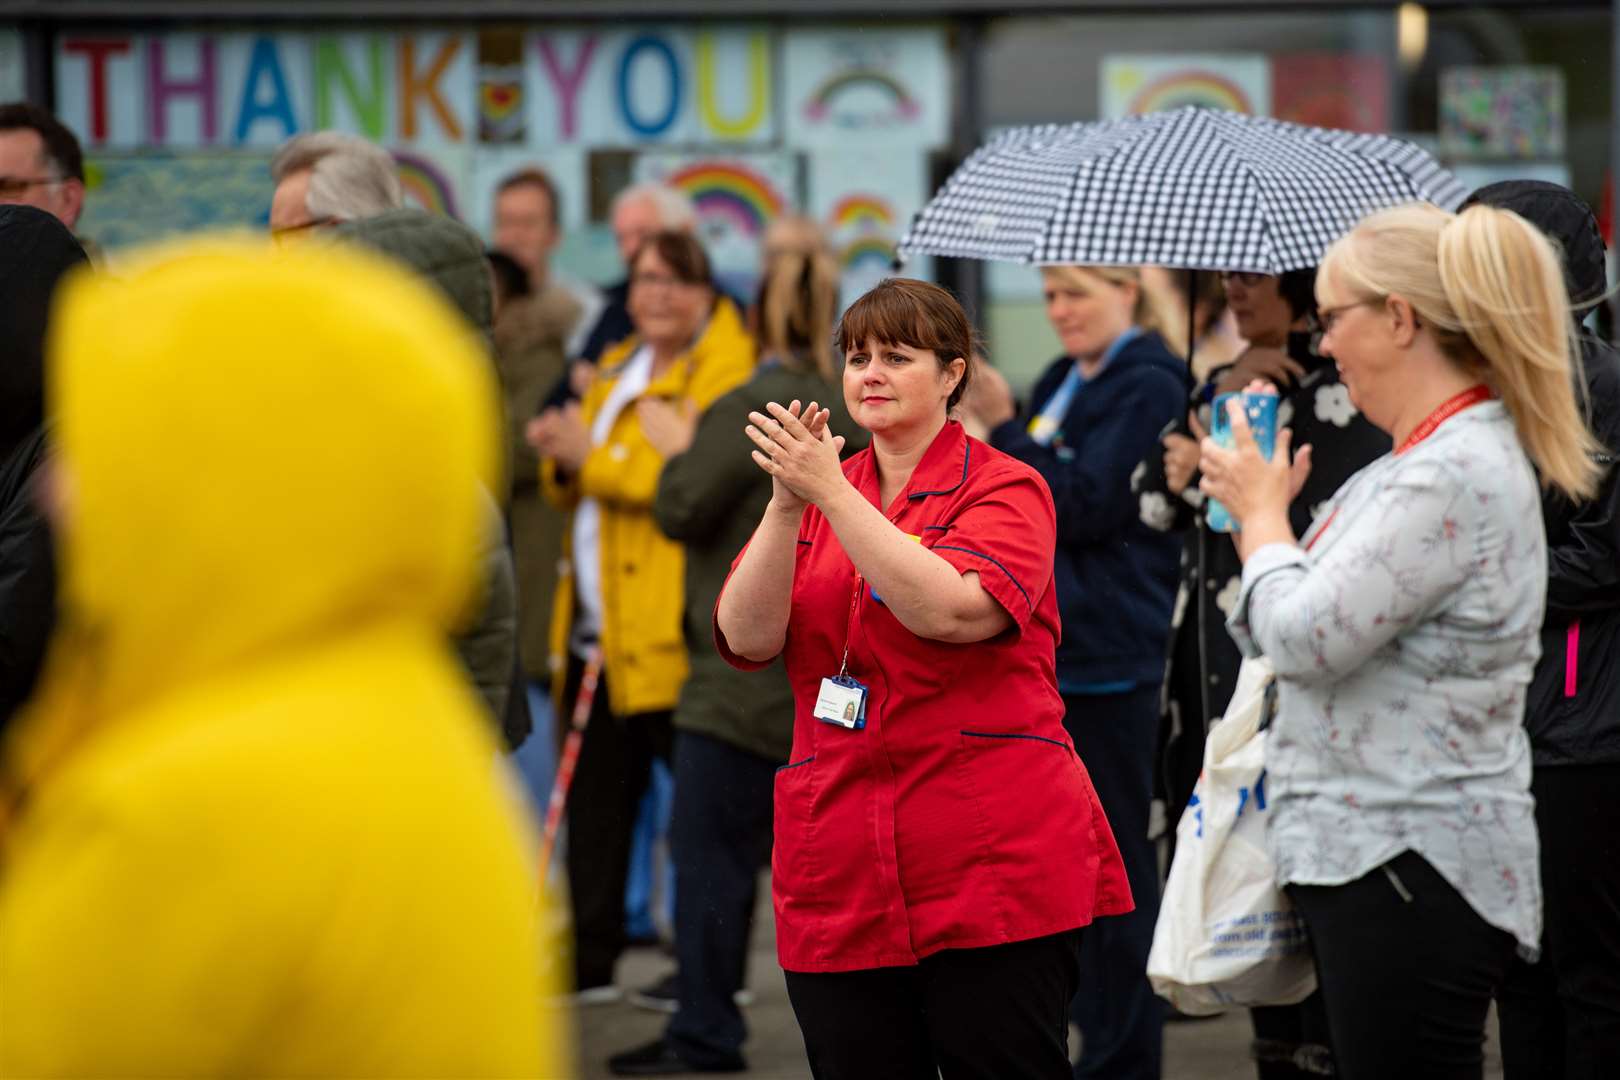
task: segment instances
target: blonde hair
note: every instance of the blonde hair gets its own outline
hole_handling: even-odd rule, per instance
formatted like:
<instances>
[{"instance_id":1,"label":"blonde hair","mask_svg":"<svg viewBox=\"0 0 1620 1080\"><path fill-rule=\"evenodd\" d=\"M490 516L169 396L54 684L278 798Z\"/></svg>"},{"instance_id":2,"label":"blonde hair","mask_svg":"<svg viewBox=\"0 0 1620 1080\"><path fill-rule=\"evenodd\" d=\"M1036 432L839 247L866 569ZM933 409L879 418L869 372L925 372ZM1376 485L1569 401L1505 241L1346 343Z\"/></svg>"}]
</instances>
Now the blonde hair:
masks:
<instances>
[{"instance_id":1,"label":"blonde hair","mask_svg":"<svg viewBox=\"0 0 1620 1080\"><path fill-rule=\"evenodd\" d=\"M831 341L840 293L840 269L835 259L824 250L786 250L769 258L759 289L757 311L760 354L799 369L810 367L830 384L838 381Z\"/></svg>"},{"instance_id":2,"label":"blonde hair","mask_svg":"<svg viewBox=\"0 0 1620 1080\"><path fill-rule=\"evenodd\" d=\"M1177 329L1176 320L1167 309L1168 304L1161 290L1146 285L1141 269L1137 267L1089 265L1042 266L1042 278L1072 288L1093 292L1098 280L1116 289L1133 285L1137 290L1137 296L1132 312L1132 323L1143 330L1157 333L1172 351L1182 354L1186 351L1185 328Z\"/></svg>"},{"instance_id":3,"label":"blonde hair","mask_svg":"<svg viewBox=\"0 0 1620 1080\"><path fill-rule=\"evenodd\" d=\"M1592 455L1600 449L1584 422L1573 392L1581 358L1562 268L1553 244L1537 229L1511 210L1477 204L1456 215L1424 203L1381 211L1366 218L1330 249L1321 267L1359 297L1373 300L1398 294L1409 303L1447 357L1465 368L1476 371L1501 399L1542 482L1581 500L1595 493L1601 470Z\"/></svg>"}]
</instances>

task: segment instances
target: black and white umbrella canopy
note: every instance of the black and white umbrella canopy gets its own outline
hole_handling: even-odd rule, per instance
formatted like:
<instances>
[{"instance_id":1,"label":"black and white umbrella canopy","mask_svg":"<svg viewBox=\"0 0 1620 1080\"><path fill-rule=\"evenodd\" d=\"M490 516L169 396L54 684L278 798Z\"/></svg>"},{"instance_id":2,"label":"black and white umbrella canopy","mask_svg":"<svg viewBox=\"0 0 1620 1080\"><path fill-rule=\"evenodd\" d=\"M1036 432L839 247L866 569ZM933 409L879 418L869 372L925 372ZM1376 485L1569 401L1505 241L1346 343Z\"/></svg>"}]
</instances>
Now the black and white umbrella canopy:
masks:
<instances>
[{"instance_id":1,"label":"black and white umbrella canopy","mask_svg":"<svg viewBox=\"0 0 1620 1080\"><path fill-rule=\"evenodd\" d=\"M1467 194L1462 185L1423 149L1394 137L1313 127L1224 111L1192 107L1112 121L1018 128L1004 133L974 153L915 218L899 249L902 257L923 254L1040 264L1129 265L1277 273L1316 265L1330 245L1371 211L1419 200L1453 210Z\"/></svg>"}]
</instances>

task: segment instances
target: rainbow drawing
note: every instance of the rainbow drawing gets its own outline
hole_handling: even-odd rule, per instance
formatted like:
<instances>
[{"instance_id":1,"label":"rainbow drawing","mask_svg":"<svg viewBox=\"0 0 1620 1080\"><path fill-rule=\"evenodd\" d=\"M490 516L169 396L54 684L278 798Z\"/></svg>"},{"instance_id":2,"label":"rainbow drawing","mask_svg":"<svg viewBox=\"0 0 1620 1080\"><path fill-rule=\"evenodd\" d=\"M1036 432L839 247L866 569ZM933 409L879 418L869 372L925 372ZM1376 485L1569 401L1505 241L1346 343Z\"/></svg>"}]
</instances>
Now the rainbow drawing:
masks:
<instances>
[{"instance_id":1,"label":"rainbow drawing","mask_svg":"<svg viewBox=\"0 0 1620 1080\"><path fill-rule=\"evenodd\" d=\"M407 200L430 212L440 213L453 218L458 217L453 186L443 169L428 159L407 152L395 151L393 155L396 163L397 173Z\"/></svg>"},{"instance_id":2,"label":"rainbow drawing","mask_svg":"<svg viewBox=\"0 0 1620 1080\"><path fill-rule=\"evenodd\" d=\"M1230 79L1210 71L1190 68L1162 76L1145 86L1130 102L1128 113L1135 115L1175 109L1189 105L1228 110L1241 113L1254 113L1254 107L1246 92Z\"/></svg>"},{"instance_id":3,"label":"rainbow drawing","mask_svg":"<svg viewBox=\"0 0 1620 1080\"><path fill-rule=\"evenodd\" d=\"M840 261L847 272L869 266L883 273L891 272L894 266L895 244L885 236L863 236L842 248L839 253Z\"/></svg>"},{"instance_id":4,"label":"rainbow drawing","mask_svg":"<svg viewBox=\"0 0 1620 1080\"><path fill-rule=\"evenodd\" d=\"M784 199L772 183L748 167L732 160L705 160L686 165L666 175L664 182L688 195L701 217L709 220L722 219L743 235L760 236L769 221L783 213Z\"/></svg>"},{"instance_id":5,"label":"rainbow drawing","mask_svg":"<svg viewBox=\"0 0 1620 1080\"><path fill-rule=\"evenodd\" d=\"M880 90L894 100L898 114L906 120L914 119L921 113L921 106L898 81L882 72L866 69L857 69L839 73L824 80L811 95L805 106L805 113L813 122L827 119L834 99L852 87L869 86Z\"/></svg>"},{"instance_id":6,"label":"rainbow drawing","mask_svg":"<svg viewBox=\"0 0 1620 1080\"><path fill-rule=\"evenodd\" d=\"M864 232L889 230L896 223L896 216L888 203L877 196L855 193L846 196L837 202L828 215L828 225L832 230L853 229Z\"/></svg>"}]
</instances>

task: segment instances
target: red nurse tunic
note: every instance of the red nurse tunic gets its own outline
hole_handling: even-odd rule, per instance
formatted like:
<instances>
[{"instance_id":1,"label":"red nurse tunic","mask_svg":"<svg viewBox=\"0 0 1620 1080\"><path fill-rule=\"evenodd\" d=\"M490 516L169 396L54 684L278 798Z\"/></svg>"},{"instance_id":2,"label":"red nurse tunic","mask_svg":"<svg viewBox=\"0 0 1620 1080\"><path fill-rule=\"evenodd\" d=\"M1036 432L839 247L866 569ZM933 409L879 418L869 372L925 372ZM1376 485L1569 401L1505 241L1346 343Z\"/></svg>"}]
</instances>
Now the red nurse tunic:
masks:
<instances>
[{"instance_id":1,"label":"red nurse tunic","mask_svg":"<svg viewBox=\"0 0 1620 1080\"><path fill-rule=\"evenodd\" d=\"M1122 861L1091 782L1064 728L1054 669L1059 618L1054 579L1055 512L1049 490L1035 470L975 439L949 421L887 512L890 521L962 571L976 570L984 587L1009 614L1014 625L992 639L963 646L920 638L905 628L862 581L823 514L811 506L802 521L784 659L796 698L793 753L776 777L773 893L780 964L795 972L828 972L910 965L941 949L992 946L1065 931L1133 908ZM849 673L869 687L866 727L854 731L812 718L821 679L838 673L847 640ZM868 449L844 463L845 476L875 506L880 498L875 463ZM716 627L717 647L735 667L759 667L731 652Z\"/></svg>"}]
</instances>

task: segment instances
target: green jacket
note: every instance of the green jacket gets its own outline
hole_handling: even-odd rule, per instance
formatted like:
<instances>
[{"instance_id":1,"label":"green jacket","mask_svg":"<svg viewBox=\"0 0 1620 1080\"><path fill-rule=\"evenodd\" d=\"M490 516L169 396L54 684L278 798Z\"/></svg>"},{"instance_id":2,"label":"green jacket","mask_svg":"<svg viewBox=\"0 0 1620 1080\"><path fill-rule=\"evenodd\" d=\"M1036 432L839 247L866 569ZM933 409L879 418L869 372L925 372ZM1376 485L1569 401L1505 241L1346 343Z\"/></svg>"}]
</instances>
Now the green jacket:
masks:
<instances>
[{"instance_id":1,"label":"green jacket","mask_svg":"<svg viewBox=\"0 0 1620 1080\"><path fill-rule=\"evenodd\" d=\"M849 419L840 387L827 385L818 375L797 373L779 365L763 365L746 384L718 398L701 417L690 449L664 464L653 510L661 531L686 546L684 632L690 657L690 671L674 714L675 727L709 736L776 762L785 762L791 749L794 711L793 695L781 659L756 672L734 670L719 655L713 641L712 614L733 561L752 535L771 496L771 480L750 458L752 446L744 433L750 411L761 410L766 402L817 401L832 409L831 430L846 437L845 457L866 446L869 436Z\"/></svg>"},{"instance_id":2,"label":"green jacket","mask_svg":"<svg viewBox=\"0 0 1620 1080\"><path fill-rule=\"evenodd\" d=\"M476 330L487 346L491 339L492 285L481 242L472 231L450 218L411 208L385 212L372 218L343 222L333 232L398 260L435 284ZM489 500L490 542L484 553L486 589L482 605L454 641L456 651L498 726L508 727L508 702L516 665L517 597L511 554L505 542L500 512L493 497ZM509 745L521 742L522 732L505 730Z\"/></svg>"}]
</instances>

